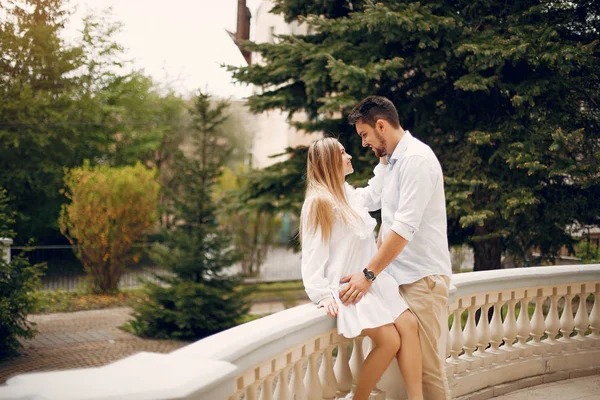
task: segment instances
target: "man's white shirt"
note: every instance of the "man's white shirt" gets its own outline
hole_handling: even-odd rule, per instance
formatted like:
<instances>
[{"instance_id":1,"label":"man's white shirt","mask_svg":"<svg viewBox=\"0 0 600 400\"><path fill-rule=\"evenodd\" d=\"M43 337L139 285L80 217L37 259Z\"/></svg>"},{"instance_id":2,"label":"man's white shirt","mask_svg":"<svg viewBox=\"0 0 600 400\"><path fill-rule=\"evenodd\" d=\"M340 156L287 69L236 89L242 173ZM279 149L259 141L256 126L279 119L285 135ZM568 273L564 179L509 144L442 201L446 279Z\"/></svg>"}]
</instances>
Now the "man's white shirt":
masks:
<instances>
[{"instance_id":1,"label":"man's white shirt","mask_svg":"<svg viewBox=\"0 0 600 400\"><path fill-rule=\"evenodd\" d=\"M375 168L373 177L366 188L356 189L370 211L381 209L382 223L382 241L393 231L408 241L404 249L385 270L395 278L399 285L411 283L427 276L437 274L451 276L451 263L448 249L446 207L442 168L432 149L406 131L390 157L388 165L380 164Z\"/></svg>"}]
</instances>

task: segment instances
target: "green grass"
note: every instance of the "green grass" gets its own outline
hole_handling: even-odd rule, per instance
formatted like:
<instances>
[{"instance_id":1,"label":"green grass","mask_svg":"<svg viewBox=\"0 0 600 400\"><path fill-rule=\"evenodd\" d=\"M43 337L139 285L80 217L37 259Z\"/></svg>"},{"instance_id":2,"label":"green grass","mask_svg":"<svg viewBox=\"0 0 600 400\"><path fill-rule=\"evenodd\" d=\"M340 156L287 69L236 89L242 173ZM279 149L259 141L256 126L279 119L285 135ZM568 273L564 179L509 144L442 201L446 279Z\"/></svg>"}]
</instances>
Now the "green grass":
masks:
<instances>
[{"instance_id":1,"label":"green grass","mask_svg":"<svg viewBox=\"0 0 600 400\"><path fill-rule=\"evenodd\" d=\"M89 293L83 290L75 291L65 291L61 290L49 291L36 291L33 295L37 304L35 313L45 313L68 312L119 307L130 307L134 303L142 299L144 295L142 288L123 290L115 294L98 295ZM269 302L282 301L286 307L294 307L298 300L302 300L307 298L301 281L292 281L288 282L261 283L249 285L253 288L250 295L250 302Z\"/></svg>"},{"instance_id":2,"label":"green grass","mask_svg":"<svg viewBox=\"0 0 600 400\"><path fill-rule=\"evenodd\" d=\"M59 290L51 291L36 291L33 295L36 301L37 305L35 313L46 313L69 312L120 307L126 307L130 306L142 296L141 289L132 289L128 290L124 290L115 294L106 294L104 295L94 294L78 291L63 291Z\"/></svg>"}]
</instances>

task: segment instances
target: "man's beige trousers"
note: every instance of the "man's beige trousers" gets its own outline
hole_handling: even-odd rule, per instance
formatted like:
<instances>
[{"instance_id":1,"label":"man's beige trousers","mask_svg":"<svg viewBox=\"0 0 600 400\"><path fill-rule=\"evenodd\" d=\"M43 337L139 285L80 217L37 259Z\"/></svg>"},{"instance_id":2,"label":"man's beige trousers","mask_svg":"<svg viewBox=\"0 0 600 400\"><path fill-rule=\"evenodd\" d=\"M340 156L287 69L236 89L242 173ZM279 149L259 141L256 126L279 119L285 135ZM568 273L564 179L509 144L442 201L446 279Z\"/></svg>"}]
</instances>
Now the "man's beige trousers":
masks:
<instances>
[{"instance_id":1,"label":"man's beige trousers","mask_svg":"<svg viewBox=\"0 0 600 400\"><path fill-rule=\"evenodd\" d=\"M419 331L423 362L423 392L425 400L451 400L451 395L448 384L445 367L446 349L446 344L448 333L448 321L447 308L449 284L449 278L442 275L431 275L423 278L413 283L399 286L400 293L419 322Z\"/></svg>"}]
</instances>

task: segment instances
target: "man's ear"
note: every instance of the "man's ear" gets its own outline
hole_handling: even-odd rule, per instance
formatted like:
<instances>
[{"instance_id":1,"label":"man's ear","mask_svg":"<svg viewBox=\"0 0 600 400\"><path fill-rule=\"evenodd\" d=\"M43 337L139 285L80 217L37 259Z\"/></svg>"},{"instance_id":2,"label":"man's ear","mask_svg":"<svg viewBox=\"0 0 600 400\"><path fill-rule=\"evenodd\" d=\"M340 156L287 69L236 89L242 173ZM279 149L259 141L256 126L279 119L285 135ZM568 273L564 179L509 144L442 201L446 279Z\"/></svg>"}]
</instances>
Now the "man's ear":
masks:
<instances>
[{"instance_id":1,"label":"man's ear","mask_svg":"<svg viewBox=\"0 0 600 400\"><path fill-rule=\"evenodd\" d=\"M376 122L376 127L380 133L384 133L383 132L385 128L385 121L381 119L378 119Z\"/></svg>"}]
</instances>

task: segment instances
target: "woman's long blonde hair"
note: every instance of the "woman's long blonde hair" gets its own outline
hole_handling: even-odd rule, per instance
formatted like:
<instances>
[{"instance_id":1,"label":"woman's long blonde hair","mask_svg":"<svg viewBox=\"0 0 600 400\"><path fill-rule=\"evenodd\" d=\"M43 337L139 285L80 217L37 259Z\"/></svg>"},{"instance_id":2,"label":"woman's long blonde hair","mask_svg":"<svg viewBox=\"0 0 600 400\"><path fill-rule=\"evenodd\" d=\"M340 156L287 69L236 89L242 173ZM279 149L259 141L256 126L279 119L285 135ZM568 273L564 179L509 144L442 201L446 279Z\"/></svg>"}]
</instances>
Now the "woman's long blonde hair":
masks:
<instances>
[{"instance_id":1,"label":"woman's long blonde hair","mask_svg":"<svg viewBox=\"0 0 600 400\"><path fill-rule=\"evenodd\" d=\"M335 220L334 207L336 207L343 221L349 223L359 218L358 214L352 209L345 195L344 186L345 179L341 152L336 139L328 137L316 141L310 144L308 150L306 179L307 183L305 201L311 198L309 207L303 207L301 221L306 222L309 229L315 232L320 226L323 242L329 242ZM302 234L302 225L299 233Z\"/></svg>"}]
</instances>

